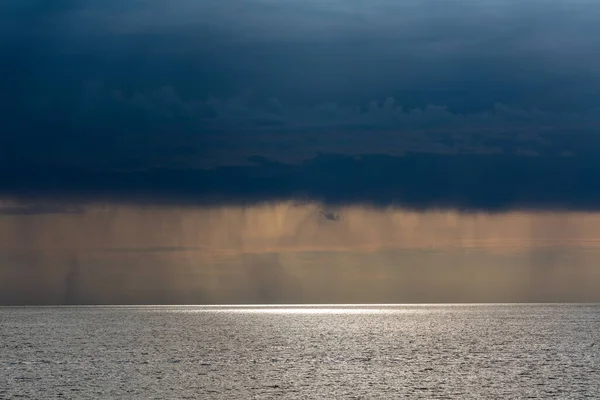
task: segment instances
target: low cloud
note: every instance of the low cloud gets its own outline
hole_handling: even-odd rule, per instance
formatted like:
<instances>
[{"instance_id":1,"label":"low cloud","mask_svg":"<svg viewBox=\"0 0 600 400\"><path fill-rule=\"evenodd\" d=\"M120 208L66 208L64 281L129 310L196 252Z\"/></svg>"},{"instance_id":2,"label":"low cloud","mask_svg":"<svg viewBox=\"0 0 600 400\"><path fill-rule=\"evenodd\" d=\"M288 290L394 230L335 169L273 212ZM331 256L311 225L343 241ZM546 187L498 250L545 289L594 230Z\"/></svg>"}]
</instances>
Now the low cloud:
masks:
<instances>
[{"instance_id":1,"label":"low cloud","mask_svg":"<svg viewBox=\"0 0 600 400\"><path fill-rule=\"evenodd\" d=\"M417 154L410 153L402 157L383 155L364 155L360 157L323 154L296 164L279 163L265 158L250 158L247 165L221 167L210 169L190 169L96 170L76 168L47 168L42 172L35 169L13 169L1 172L0 194L10 197L17 196L22 199L41 198L56 202L78 202L103 201L134 203L196 205L234 204L238 205L290 200L320 202L332 206L358 204L381 207L400 206L415 209L451 209L496 211L514 209L545 210L600 210L600 190L594 179L600 172L594 157L544 157L493 155Z\"/></svg>"},{"instance_id":2,"label":"low cloud","mask_svg":"<svg viewBox=\"0 0 600 400\"><path fill-rule=\"evenodd\" d=\"M0 216L22 216L33 215L56 214L75 214L84 213L85 209L78 205L53 204L46 202L34 203L34 204L15 201L0 201Z\"/></svg>"},{"instance_id":3,"label":"low cloud","mask_svg":"<svg viewBox=\"0 0 600 400\"><path fill-rule=\"evenodd\" d=\"M108 169L152 168L211 168L228 165L244 165L249 157L263 157L285 163L297 163L314 157L320 153L351 155L380 154L399 156L411 152L441 154L487 154L572 156L599 146L594 134L600 127L600 121L594 113L551 113L536 109L515 109L499 103L487 111L468 113L450 112L446 106L430 105L422 109L405 107L391 96L359 105L344 105L333 102L317 104L310 106L288 105L278 98L262 98L250 91L231 98L185 99L172 87L166 86L147 93L126 93L99 83L88 83L71 102L56 105L49 96L31 100L30 120L21 122L19 134L14 130L2 139L5 151L1 158L14 163L23 162Z\"/></svg>"},{"instance_id":4,"label":"low cloud","mask_svg":"<svg viewBox=\"0 0 600 400\"><path fill-rule=\"evenodd\" d=\"M305 199L337 204L399 205L415 208L435 207L494 210L511 208L544 209L600 209L600 193L594 180L598 169L595 159L600 150L596 132L600 124L596 115L523 110L499 104L489 111L466 114L451 112L446 107L432 106L421 109L407 109L391 97L357 106L325 103L312 106L288 105L275 98L261 98L250 91L229 99L187 100L169 86L147 93L127 93L90 83L70 106L52 104L49 98L37 100L30 121L35 128L4 136L0 190L4 195L26 196L104 198L109 200L188 203L200 204L226 202L237 204L290 199Z\"/></svg>"}]
</instances>

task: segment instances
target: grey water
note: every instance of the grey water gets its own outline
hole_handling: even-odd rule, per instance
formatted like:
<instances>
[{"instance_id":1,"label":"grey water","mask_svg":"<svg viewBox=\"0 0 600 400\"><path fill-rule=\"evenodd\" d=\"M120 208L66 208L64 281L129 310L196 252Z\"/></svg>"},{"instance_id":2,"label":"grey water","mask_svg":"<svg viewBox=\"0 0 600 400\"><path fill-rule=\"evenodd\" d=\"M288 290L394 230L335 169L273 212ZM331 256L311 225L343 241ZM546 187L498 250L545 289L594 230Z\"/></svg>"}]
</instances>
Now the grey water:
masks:
<instances>
[{"instance_id":1,"label":"grey water","mask_svg":"<svg viewBox=\"0 0 600 400\"><path fill-rule=\"evenodd\" d=\"M155 399L277 399L283 398L368 399L558 398L563 399L600 398L600 305L514 305L217 306L0 307L0 398L65 399L110 398Z\"/></svg>"}]
</instances>

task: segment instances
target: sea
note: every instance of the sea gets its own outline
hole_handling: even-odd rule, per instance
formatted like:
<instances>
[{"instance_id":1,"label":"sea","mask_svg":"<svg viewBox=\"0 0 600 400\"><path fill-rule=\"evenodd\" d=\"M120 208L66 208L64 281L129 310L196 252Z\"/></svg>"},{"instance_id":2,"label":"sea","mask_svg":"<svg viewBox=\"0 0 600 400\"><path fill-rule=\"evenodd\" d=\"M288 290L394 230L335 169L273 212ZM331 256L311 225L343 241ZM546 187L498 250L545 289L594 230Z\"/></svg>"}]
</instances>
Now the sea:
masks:
<instances>
[{"instance_id":1,"label":"sea","mask_svg":"<svg viewBox=\"0 0 600 400\"><path fill-rule=\"evenodd\" d=\"M5 307L0 307L0 399L534 399L600 399L600 305L538 304L480 304L476 305L407 305L147 306Z\"/></svg>"}]
</instances>

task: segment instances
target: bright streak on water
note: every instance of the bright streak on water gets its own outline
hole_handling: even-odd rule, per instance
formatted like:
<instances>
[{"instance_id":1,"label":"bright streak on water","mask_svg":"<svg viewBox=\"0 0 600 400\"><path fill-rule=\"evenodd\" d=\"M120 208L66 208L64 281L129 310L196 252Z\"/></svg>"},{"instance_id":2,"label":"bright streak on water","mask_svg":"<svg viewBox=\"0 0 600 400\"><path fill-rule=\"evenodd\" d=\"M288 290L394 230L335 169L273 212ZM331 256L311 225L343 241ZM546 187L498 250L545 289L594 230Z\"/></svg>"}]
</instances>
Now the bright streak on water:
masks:
<instances>
[{"instance_id":1,"label":"bright streak on water","mask_svg":"<svg viewBox=\"0 0 600 400\"><path fill-rule=\"evenodd\" d=\"M315 315L328 314L340 315L347 314L392 314L426 312L435 312L436 309L424 308L428 306L403 306L395 304L360 304L356 305L346 304L322 305L316 304L309 304L307 305L237 305L229 306L225 305L209 306L190 306L173 311L176 312L201 313L228 313L251 314L286 314L290 315L297 314ZM162 310L159 308L154 311Z\"/></svg>"}]
</instances>

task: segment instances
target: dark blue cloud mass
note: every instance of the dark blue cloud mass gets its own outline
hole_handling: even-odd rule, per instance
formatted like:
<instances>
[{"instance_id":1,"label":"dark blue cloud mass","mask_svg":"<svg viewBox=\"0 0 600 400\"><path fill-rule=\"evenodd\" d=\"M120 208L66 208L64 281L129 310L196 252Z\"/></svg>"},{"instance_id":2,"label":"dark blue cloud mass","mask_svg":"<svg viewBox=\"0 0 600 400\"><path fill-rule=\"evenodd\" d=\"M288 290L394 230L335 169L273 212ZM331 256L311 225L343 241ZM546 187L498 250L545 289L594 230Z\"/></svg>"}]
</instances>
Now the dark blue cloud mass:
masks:
<instances>
[{"instance_id":1,"label":"dark blue cloud mass","mask_svg":"<svg viewBox=\"0 0 600 400\"><path fill-rule=\"evenodd\" d=\"M593 178L600 149L599 131L600 55L600 6L591 1L473 1L469 0L381 1L336 0L320 1L231 0L127 1L21 0L0 3L0 141L1 191L7 195L39 194L57 196L89 194L150 200L169 197L172 201L264 201L282 197L305 197L329 201L481 208L514 207L600 207Z\"/></svg>"}]
</instances>

